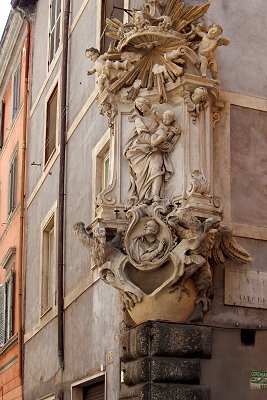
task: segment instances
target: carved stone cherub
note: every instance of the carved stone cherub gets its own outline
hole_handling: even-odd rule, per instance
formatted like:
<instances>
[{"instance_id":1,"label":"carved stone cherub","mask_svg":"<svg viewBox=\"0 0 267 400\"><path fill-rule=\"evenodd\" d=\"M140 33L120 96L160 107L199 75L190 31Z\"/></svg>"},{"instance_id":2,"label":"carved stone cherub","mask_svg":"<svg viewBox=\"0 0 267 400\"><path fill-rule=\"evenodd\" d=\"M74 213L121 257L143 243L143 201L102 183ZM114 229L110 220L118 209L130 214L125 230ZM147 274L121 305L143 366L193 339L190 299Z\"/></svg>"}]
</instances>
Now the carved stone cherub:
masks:
<instances>
[{"instance_id":1,"label":"carved stone cherub","mask_svg":"<svg viewBox=\"0 0 267 400\"><path fill-rule=\"evenodd\" d=\"M202 111L207 101L208 97L208 92L206 88L202 87L197 87L191 95L189 91L185 91L184 94L185 101L187 104L187 111L191 114L193 122L195 122L198 115L199 115L200 111Z\"/></svg>"},{"instance_id":2,"label":"carved stone cherub","mask_svg":"<svg viewBox=\"0 0 267 400\"><path fill-rule=\"evenodd\" d=\"M223 31L222 27L216 24L212 24L209 28L202 24L198 24L195 29L196 34L202 38L201 42L200 42L198 50L198 54L200 61L200 69L202 77L206 77L208 68L210 69L211 73L213 79L218 80L218 70L216 61L214 55L214 53L218 46L223 45L227 45L231 42L225 38L217 38Z\"/></svg>"},{"instance_id":3,"label":"carved stone cherub","mask_svg":"<svg viewBox=\"0 0 267 400\"><path fill-rule=\"evenodd\" d=\"M100 94L105 88L107 86L110 75L110 72L112 69L117 70L122 70L126 71L131 67L131 63L127 60L122 61L116 60L118 61L110 61L108 58L108 52L101 55L99 51L95 47L90 47L92 48L86 49L85 54L87 58L94 62L94 67L86 73L90 75L97 73L98 77L97 81L99 88Z\"/></svg>"}]
</instances>

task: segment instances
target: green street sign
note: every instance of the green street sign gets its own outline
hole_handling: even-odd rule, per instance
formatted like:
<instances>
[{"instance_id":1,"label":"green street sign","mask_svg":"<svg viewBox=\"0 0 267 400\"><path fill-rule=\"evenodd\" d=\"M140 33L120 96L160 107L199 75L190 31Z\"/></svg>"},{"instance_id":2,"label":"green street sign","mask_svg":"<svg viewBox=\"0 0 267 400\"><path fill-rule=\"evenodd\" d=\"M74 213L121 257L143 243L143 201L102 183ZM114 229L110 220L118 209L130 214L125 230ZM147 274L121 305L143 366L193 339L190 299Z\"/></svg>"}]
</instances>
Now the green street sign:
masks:
<instances>
[{"instance_id":1,"label":"green street sign","mask_svg":"<svg viewBox=\"0 0 267 400\"><path fill-rule=\"evenodd\" d=\"M250 376L250 389L267 389L267 371L262 371L252 370Z\"/></svg>"}]
</instances>

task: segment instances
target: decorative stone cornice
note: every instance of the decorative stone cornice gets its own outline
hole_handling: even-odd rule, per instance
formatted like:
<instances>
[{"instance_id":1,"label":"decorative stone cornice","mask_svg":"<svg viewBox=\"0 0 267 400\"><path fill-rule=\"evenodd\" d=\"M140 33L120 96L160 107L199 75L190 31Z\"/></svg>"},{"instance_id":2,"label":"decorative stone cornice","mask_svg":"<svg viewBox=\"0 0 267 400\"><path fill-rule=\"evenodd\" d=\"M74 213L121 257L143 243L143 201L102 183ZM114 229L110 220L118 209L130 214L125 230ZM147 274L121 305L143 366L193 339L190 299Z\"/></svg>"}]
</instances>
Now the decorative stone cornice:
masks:
<instances>
[{"instance_id":1,"label":"decorative stone cornice","mask_svg":"<svg viewBox=\"0 0 267 400\"><path fill-rule=\"evenodd\" d=\"M16 247L10 247L4 257L0 264L4 269L5 269L10 259L16 252Z\"/></svg>"},{"instance_id":2,"label":"decorative stone cornice","mask_svg":"<svg viewBox=\"0 0 267 400\"><path fill-rule=\"evenodd\" d=\"M5 31L4 31L0 45L0 87L1 89L3 79L6 72L7 68L10 64L10 62L14 48L19 37L20 32L24 22L23 21L19 14L18 14L11 10L6 26Z\"/></svg>"}]
</instances>

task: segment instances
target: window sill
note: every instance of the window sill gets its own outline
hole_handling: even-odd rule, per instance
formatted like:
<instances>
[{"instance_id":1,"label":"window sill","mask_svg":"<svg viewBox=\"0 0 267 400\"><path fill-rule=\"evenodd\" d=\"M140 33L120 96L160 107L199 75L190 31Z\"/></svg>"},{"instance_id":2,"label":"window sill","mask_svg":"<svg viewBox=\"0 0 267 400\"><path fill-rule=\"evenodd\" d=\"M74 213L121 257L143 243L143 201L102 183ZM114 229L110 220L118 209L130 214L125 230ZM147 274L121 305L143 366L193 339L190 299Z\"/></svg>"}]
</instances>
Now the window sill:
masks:
<instances>
[{"instance_id":1,"label":"window sill","mask_svg":"<svg viewBox=\"0 0 267 400\"><path fill-rule=\"evenodd\" d=\"M57 49L56 53L55 53L53 58L48 64L48 68L47 73L50 75L52 72L55 66L56 65L61 54L62 53L63 45L64 44L60 43L58 48Z\"/></svg>"},{"instance_id":2,"label":"window sill","mask_svg":"<svg viewBox=\"0 0 267 400\"><path fill-rule=\"evenodd\" d=\"M5 224L5 228L4 229L0 235L0 244L3 238L6 234L9 229L9 228L17 214L20 208L20 202L16 207L16 209L9 215Z\"/></svg>"},{"instance_id":3,"label":"window sill","mask_svg":"<svg viewBox=\"0 0 267 400\"><path fill-rule=\"evenodd\" d=\"M18 334L16 334L14 335L6 341L4 345L0 348L0 357L5 355L9 350L17 344L18 340Z\"/></svg>"},{"instance_id":4,"label":"window sill","mask_svg":"<svg viewBox=\"0 0 267 400\"><path fill-rule=\"evenodd\" d=\"M40 316L40 319L42 319L48 314L52 311L52 307L51 305L48 309L47 307L47 310L43 312Z\"/></svg>"},{"instance_id":5,"label":"window sill","mask_svg":"<svg viewBox=\"0 0 267 400\"><path fill-rule=\"evenodd\" d=\"M54 163L54 161L57 156L57 147L55 147L55 148L52 152L48 159L47 160L44 164L43 171L44 172L49 169L51 168L51 167Z\"/></svg>"}]
</instances>

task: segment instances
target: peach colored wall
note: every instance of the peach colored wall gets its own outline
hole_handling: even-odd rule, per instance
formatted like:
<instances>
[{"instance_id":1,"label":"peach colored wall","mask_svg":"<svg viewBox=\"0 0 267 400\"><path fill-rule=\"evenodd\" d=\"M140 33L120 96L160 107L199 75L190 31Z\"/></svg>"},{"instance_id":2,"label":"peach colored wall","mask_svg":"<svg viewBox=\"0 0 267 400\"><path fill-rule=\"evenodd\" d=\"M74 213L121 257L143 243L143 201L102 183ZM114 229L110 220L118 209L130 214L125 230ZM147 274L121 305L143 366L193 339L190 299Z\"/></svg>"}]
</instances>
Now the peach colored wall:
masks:
<instances>
[{"instance_id":1,"label":"peach colored wall","mask_svg":"<svg viewBox=\"0 0 267 400\"><path fill-rule=\"evenodd\" d=\"M23 121L25 109L23 104L24 94L24 83L26 56L26 37L20 52L21 75L20 88L20 108L13 122L12 121L12 76L13 70L10 75L4 78L9 80L4 94L5 108L4 130L3 147L0 153L0 178L1 182L0 203L0 261L2 261L10 247L16 247L15 262L15 295L14 318L14 328L13 333L17 335L18 329L18 309L19 305L18 298L18 275L20 234L20 203L22 156L22 149ZM12 358L19 354L19 347L17 342L4 351L0 349L0 394L3 400L10 400L22 398L22 392L21 379L19 376L19 365L18 361L9 367L1 371ZM9 170L10 160L15 149L17 149L17 169L16 200L17 208L9 219L8 216L8 202ZM5 270L0 267L0 282L5 282Z\"/></svg>"},{"instance_id":2,"label":"peach colored wall","mask_svg":"<svg viewBox=\"0 0 267 400\"><path fill-rule=\"evenodd\" d=\"M19 376L19 366L17 361L16 363L12 365L1 373L0 371L0 396L5 400L17 400L22 399L22 391L21 380ZM12 350L8 352L8 359L3 361L5 362L9 359L16 355L18 351L18 346L15 346ZM2 364L2 359L0 363Z\"/></svg>"}]
</instances>

